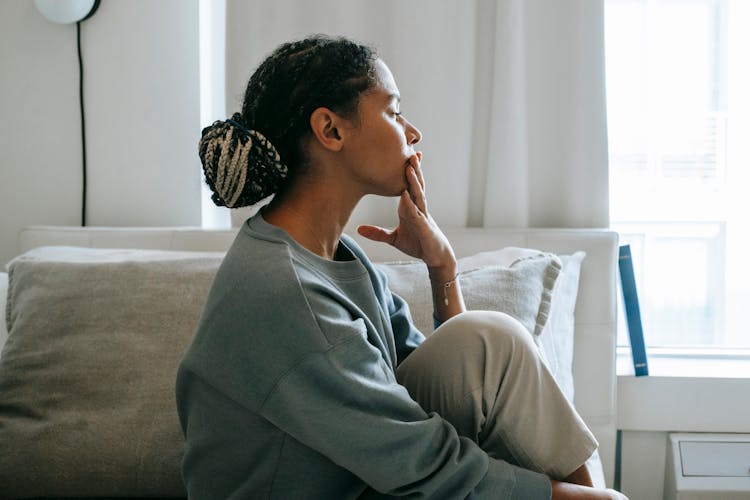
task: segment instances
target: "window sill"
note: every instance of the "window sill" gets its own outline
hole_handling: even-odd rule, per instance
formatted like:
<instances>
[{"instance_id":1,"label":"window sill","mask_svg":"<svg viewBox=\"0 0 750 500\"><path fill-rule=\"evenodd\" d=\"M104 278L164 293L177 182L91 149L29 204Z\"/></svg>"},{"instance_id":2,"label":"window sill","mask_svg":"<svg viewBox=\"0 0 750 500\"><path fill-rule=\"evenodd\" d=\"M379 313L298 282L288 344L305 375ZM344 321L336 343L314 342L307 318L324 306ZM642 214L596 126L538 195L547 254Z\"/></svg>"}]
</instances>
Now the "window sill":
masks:
<instances>
[{"instance_id":1,"label":"window sill","mask_svg":"<svg viewBox=\"0 0 750 500\"><path fill-rule=\"evenodd\" d=\"M750 349L741 349L647 348L649 376L653 377L706 378L745 378L750 379ZM631 354L629 347L617 347L617 376L635 376Z\"/></svg>"},{"instance_id":2,"label":"window sill","mask_svg":"<svg viewBox=\"0 0 750 500\"><path fill-rule=\"evenodd\" d=\"M746 351L670 350L648 349L649 376L634 377L630 349L618 349L617 360L618 387L617 400L617 428L624 430L710 432L750 432L750 370L750 354Z\"/></svg>"}]
</instances>

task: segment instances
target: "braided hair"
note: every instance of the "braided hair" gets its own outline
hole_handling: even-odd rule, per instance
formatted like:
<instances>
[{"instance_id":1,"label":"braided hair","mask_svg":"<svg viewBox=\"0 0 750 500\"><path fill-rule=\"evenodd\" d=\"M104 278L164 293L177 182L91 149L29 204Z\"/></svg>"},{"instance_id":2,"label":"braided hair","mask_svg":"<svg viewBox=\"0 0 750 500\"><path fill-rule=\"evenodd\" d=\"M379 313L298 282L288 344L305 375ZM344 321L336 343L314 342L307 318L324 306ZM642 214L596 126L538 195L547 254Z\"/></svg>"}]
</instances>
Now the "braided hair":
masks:
<instances>
[{"instance_id":1,"label":"braided hair","mask_svg":"<svg viewBox=\"0 0 750 500\"><path fill-rule=\"evenodd\" d=\"M335 38L323 35L316 35L305 39L281 45L263 61L250 78L245 94L241 113L235 113L231 119L216 122L203 129L198 149L207 182L213 192L212 199L216 205L232 208L252 205L266 197L277 192L306 166L306 156L302 139L311 132L309 118L313 111L320 107L326 107L348 118L356 114L360 95L375 84L375 61L378 57L372 48L341 37Z\"/></svg>"}]
</instances>

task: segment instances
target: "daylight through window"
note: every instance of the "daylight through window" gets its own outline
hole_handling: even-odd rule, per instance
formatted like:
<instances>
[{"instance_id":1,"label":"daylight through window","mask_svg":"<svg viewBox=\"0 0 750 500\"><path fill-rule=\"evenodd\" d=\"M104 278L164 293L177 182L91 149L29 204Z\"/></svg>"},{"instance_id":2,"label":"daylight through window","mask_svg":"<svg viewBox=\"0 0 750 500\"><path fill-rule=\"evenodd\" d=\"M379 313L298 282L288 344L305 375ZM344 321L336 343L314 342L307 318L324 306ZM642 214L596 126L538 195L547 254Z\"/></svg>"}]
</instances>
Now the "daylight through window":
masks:
<instances>
[{"instance_id":1,"label":"daylight through window","mask_svg":"<svg viewBox=\"0 0 750 500\"><path fill-rule=\"evenodd\" d=\"M743 0L606 0L605 21L610 179L611 226L621 234L621 243L631 244L646 341L650 346L750 347L750 335L745 316L750 307L750 266L746 258L750 249L750 21L750 2ZM627 330L621 327L619 344L627 344Z\"/></svg>"}]
</instances>

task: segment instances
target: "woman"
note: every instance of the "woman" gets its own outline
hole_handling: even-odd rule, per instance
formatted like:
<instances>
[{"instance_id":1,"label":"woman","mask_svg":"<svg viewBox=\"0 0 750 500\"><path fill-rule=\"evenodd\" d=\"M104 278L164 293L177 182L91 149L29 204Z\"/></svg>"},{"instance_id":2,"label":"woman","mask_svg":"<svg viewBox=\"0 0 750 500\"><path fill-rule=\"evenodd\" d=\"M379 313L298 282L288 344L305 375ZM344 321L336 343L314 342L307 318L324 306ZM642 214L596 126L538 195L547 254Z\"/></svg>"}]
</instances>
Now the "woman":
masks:
<instances>
[{"instance_id":1,"label":"woman","mask_svg":"<svg viewBox=\"0 0 750 500\"><path fill-rule=\"evenodd\" d=\"M386 496L418 498L578 498L623 498L616 493L593 490L584 462L597 446L594 438L560 392L519 323L500 313L465 312L454 253L427 210L421 152L414 150L422 135L400 112L400 95L392 74L371 48L343 39L316 36L280 46L256 70L248 84L241 113L204 129L199 150L215 204L233 207L252 205L273 194L273 200L243 225L216 276L194 339L181 364L177 381L178 408L187 443L182 472L191 498L341 499ZM356 204L364 195L399 196L399 226L393 230L361 225L360 235L390 244L427 264L433 292L436 323L442 324L427 341L412 323L406 303L388 291L385 280L355 243L342 232Z\"/></svg>"}]
</instances>

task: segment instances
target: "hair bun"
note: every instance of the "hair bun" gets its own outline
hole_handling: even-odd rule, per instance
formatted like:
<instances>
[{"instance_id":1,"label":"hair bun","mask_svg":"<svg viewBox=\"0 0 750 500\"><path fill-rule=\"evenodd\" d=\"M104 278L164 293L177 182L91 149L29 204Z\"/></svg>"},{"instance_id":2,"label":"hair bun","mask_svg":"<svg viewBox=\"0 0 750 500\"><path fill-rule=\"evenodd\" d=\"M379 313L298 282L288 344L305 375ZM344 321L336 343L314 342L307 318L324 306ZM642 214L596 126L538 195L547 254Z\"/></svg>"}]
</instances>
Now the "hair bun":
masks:
<instances>
[{"instance_id":1,"label":"hair bun","mask_svg":"<svg viewBox=\"0 0 750 500\"><path fill-rule=\"evenodd\" d=\"M231 119L215 122L210 126L203 129L199 145L199 153L207 182L213 191L212 200L216 205L234 208L252 205L276 192L288 173L288 169L282 161L278 152L271 142L262 134L255 130L248 130L241 122L240 113L235 113Z\"/></svg>"}]
</instances>

